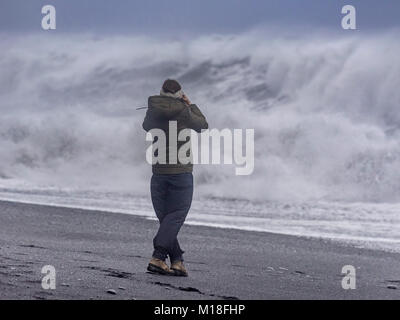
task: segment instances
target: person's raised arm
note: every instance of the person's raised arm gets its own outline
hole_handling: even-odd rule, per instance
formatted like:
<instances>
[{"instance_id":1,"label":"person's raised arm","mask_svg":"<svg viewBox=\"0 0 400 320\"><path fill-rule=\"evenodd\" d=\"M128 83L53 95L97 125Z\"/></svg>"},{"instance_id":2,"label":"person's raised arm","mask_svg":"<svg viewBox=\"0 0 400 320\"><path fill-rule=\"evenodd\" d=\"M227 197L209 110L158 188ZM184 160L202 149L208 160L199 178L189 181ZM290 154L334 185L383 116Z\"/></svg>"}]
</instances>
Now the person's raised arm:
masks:
<instances>
[{"instance_id":1,"label":"person's raised arm","mask_svg":"<svg viewBox=\"0 0 400 320\"><path fill-rule=\"evenodd\" d=\"M154 128L155 128L154 124L154 120L153 122L150 116L150 114L149 107L146 112L146 113L142 126L144 130L148 132L149 131Z\"/></svg>"},{"instance_id":2,"label":"person's raised arm","mask_svg":"<svg viewBox=\"0 0 400 320\"><path fill-rule=\"evenodd\" d=\"M200 110L197 105L193 104L189 104L184 112L186 112L186 123L187 127L196 131L197 132L201 132L202 129L208 129L208 125L207 121L205 117Z\"/></svg>"},{"instance_id":3,"label":"person's raised arm","mask_svg":"<svg viewBox=\"0 0 400 320\"><path fill-rule=\"evenodd\" d=\"M194 130L197 132L201 132L202 129L208 129L208 124L206 119L196 104L192 104L189 98L184 94L183 93L182 101L187 105L187 109L184 111L186 114L186 123L188 127L189 128Z\"/></svg>"}]
</instances>

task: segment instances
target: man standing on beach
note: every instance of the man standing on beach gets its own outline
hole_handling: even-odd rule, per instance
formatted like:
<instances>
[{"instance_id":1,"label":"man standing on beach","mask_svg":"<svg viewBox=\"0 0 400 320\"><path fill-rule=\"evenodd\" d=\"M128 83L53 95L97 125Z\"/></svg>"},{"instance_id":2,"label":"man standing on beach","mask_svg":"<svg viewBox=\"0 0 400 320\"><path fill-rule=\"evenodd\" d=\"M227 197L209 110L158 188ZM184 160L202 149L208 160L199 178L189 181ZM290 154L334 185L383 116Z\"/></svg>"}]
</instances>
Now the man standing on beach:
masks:
<instances>
[{"instance_id":1,"label":"man standing on beach","mask_svg":"<svg viewBox=\"0 0 400 320\"><path fill-rule=\"evenodd\" d=\"M188 274L183 263L183 252L178 241L177 236L184 222L191 205L193 192L193 178L192 173L193 163L182 164L178 157L177 162L169 160L169 152L173 145L178 148L187 141L169 141L169 121L176 121L178 133L184 129L192 129L198 132L208 128L208 123L198 107L190 102L188 98L183 92L179 83L175 80L168 79L163 84L160 95L150 96L148 100L148 109L143 124L144 130L159 129L164 131L167 142L164 150L157 149L158 153L165 152L166 158L166 163L155 163L152 167L153 175L151 179L151 196L154 209L160 224L158 231L153 241L154 249L147 271L165 275L187 276ZM168 255L171 262L170 269L165 261Z\"/></svg>"}]
</instances>

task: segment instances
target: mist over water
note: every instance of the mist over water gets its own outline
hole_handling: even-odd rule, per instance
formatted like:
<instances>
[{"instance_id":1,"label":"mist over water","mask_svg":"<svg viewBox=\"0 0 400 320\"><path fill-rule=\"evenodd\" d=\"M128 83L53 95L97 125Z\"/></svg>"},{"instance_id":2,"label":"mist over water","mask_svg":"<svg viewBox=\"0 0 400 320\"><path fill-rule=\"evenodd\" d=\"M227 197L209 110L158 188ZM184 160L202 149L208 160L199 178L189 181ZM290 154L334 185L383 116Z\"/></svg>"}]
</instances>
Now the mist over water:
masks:
<instances>
[{"instance_id":1,"label":"mist over water","mask_svg":"<svg viewBox=\"0 0 400 320\"><path fill-rule=\"evenodd\" d=\"M135 108L147 105L147 96L158 93L164 78L177 78L183 85L183 90L204 112L211 128L255 128L255 170L251 176L235 176L234 167L225 165L197 165L194 169L198 195L260 200L293 201L322 200L396 202L400 200L400 59L399 31L367 36L327 36L277 37L259 30L234 36L226 35L201 36L184 41L134 36L114 37L62 34L55 37L36 35L13 38L7 34L0 35L0 186L21 188L42 187L120 191L147 195L151 169L145 160L146 140L141 124L146 111Z\"/></svg>"}]
</instances>

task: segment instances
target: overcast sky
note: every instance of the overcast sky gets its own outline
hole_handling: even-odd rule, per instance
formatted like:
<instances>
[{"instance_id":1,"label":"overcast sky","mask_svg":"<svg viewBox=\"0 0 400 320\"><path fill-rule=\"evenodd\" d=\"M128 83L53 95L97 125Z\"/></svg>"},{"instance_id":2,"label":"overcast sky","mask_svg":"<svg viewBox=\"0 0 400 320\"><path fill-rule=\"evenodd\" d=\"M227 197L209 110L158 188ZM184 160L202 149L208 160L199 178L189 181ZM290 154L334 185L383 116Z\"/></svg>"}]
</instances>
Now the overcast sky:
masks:
<instances>
[{"instance_id":1,"label":"overcast sky","mask_svg":"<svg viewBox=\"0 0 400 320\"><path fill-rule=\"evenodd\" d=\"M396 27L400 25L400 0L239 0L144 0L138 1L128 0L0 0L0 31L30 32L41 31L41 6L48 4L55 5L57 12L57 32L78 32L111 33L190 33L234 33L248 30L261 25L280 25L295 29L295 27L327 28L341 32L340 26L341 16L341 7L346 4L353 4L357 10L357 26L360 32Z\"/></svg>"}]
</instances>

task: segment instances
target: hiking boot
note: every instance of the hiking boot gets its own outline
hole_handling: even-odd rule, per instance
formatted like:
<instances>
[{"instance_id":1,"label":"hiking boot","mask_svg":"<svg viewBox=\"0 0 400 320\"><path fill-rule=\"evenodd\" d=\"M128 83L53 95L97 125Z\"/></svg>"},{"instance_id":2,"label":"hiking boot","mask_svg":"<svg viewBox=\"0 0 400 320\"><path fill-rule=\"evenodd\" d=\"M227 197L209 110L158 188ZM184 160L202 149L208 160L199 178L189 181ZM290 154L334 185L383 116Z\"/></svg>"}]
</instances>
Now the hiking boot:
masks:
<instances>
[{"instance_id":1,"label":"hiking boot","mask_svg":"<svg viewBox=\"0 0 400 320\"><path fill-rule=\"evenodd\" d=\"M182 261L176 261L171 264L171 269L175 274L175 276L180 276L187 277L188 275L188 273Z\"/></svg>"},{"instance_id":2,"label":"hiking boot","mask_svg":"<svg viewBox=\"0 0 400 320\"><path fill-rule=\"evenodd\" d=\"M149 263L147 269L149 272L164 275L172 275L176 274L172 271L164 261L156 258L152 258Z\"/></svg>"}]
</instances>

